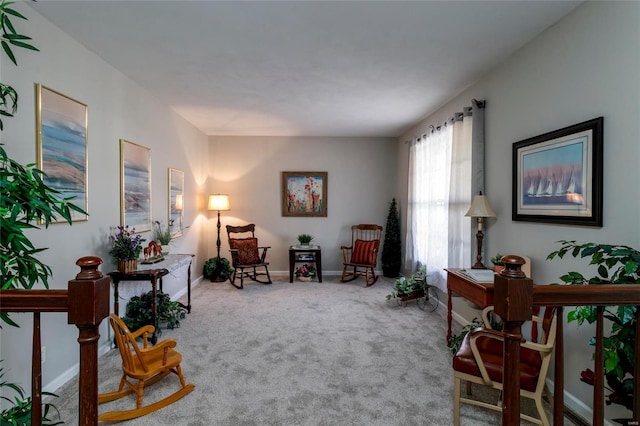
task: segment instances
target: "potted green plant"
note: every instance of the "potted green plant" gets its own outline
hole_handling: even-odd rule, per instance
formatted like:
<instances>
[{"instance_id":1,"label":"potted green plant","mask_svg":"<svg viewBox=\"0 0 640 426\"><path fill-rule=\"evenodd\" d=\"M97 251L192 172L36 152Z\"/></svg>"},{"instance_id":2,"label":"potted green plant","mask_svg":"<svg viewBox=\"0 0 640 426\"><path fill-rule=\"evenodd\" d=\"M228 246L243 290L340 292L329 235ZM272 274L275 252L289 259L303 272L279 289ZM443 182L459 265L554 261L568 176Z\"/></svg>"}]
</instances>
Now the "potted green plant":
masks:
<instances>
[{"instance_id":1,"label":"potted green plant","mask_svg":"<svg viewBox=\"0 0 640 426\"><path fill-rule=\"evenodd\" d=\"M498 273L502 271L505 267L504 263L501 259L505 256L500 253L497 253L496 255L490 258L491 263L494 265L494 269L493 267L494 272Z\"/></svg>"},{"instance_id":2,"label":"potted green plant","mask_svg":"<svg viewBox=\"0 0 640 426\"><path fill-rule=\"evenodd\" d=\"M632 411L633 391L633 373L635 340L635 307L629 306L605 308L604 316L612 322L611 332L603 340L605 377L610 392L607 396L606 404L619 404ZM640 251L628 246L590 243L579 244L574 241L560 240L561 248L547 255L547 261L556 258L562 259L567 254L577 258L589 259L589 265L597 265L597 275L587 278L578 272L569 272L559 278L565 283L574 285L612 284L640 284ZM596 307L582 306L568 312L568 321L582 325L585 321L590 324L596 322ZM587 368L581 374L580 380L590 385L594 385L594 372ZM589 341L590 346L595 344L595 337ZM620 420L622 424L627 420Z\"/></svg>"},{"instance_id":3,"label":"potted green plant","mask_svg":"<svg viewBox=\"0 0 640 426\"><path fill-rule=\"evenodd\" d=\"M225 281L230 278L233 272L233 269L228 259L224 258L219 258L219 263L217 258L209 258L205 263L203 269L203 277L213 282L220 282Z\"/></svg>"},{"instance_id":4,"label":"potted green plant","mask_svg":"<svg viewBox=\"0 0 640 426\"><path fill-rule=\"evenodd\" d=\"M13 405L0 412L0 426L16 426L31 425L31 417L32 401L31 396L27 397L22 387L17 384L3 381L4 371L0 366L0 399L4 400ZM49 426L62 425L63 421L55 421L49 418L50 414L54 412L60 419L60 413L53 403L46 402L42 404L42 425ZM43 396L57 397L57 395L49 392L42 392ZM12 399L7 396L7 390L12 391L16 394Z\"/></svg>"},{"instance_id":5,"label":"potted green plant","mask_svg":"<svg viewBox=\"0 0 640 426\"><path fill-rule=\"evenodd\" d=\"M474 317L471 322L462 327L460 333L456 334L452 334L449 340L449 350L451 355L455 355L459 348L465 336L471 331L477 328L484 327L484 323L480 318Z\"/></svg>"},{"instance_id":6,"label":"potted green plant","mask_svg":"<svg viewBox=\"0 0 640 426\"><path fill-rule=\"evenodd\" d=\"M302 266L296 267L294 274L296 278L300 281L310 281L316 278L317 271L313 264L309 265L310 264L303 264Z\"/></svg>"},{"instance_id":7,"label":"potted green plant","mask_svg":"<svg viewBox=\"0 0 640 426\"><path fill-rule=\"evenodd\" d=\"M311 241L313 240L313 236L309 235L310 234L302 233L304 234L299 234L297 238L301 246L308 246Z\"/></svg>"},{"instance_id":8,"label":"potted green plant","mask_svg":"<svg viewBox=\"0 0 640 426\"><path fill-rule=\"evenodd\" d=\"M172 239L171 229L172 221L165 227L163 227L160 221L154 221L153 232L153 238L156 242L162 246L162 253L165 255L169 254L169 245Z\"/></svg>"},{"instance_id":9,"label":"potted green plant","mask_svg":"<svg viewBox=\"0 0 640 426\"><path fill-rule=\"evenodd\" d=\"M424 296L424 291L427 285L426 276L426 266L421 265L417 272L408 277L400 277L396 279L391 293L386 296L386 299L389 300L397 298L403 301L415 299Z\"/></svg>"},{"instance_id":10,"label":"potted green plant","mask_svg":"<svg viewBox=\"0 0 640 426\"><path fill-rule=\"evenodd\" d=\"M60 192L44 184L45 173L36 168L34 164L22 165L9 157L2 144L0 144L0 283L2 290L19 288L30 289L39 282L48 289L48 280L52 273L51 268L38 260L38 253L47 249L35 247L29 237L32 231L39 228L42 223L46 229L52 222L61 218L72 226L71 211L87 214L83 209L71 202L72 198L61 198ZM10 46L20 47L36 51L39 49L29 44L30 37L17 33L11 18L27 19L23 15L10 7L14 2L2 0L0 4L0 15L3 51L17 67L17 60ZM12 117L17 109L18 93L10 86L0 82L0 117ZM16 326L7 313L1 313L0 317L5 323ZM0 119L0 131L4 124Z\"/></svg>"},{"instance_id":11,"label":"potted green plant","mask_svg":"<svg viewBox=\"0 0 640 426\"><path fill-rule=\"evenodd\" d=\"M399 276L402 261L401 254L401 247L400 228L399 215L395 198L393 198L390 205L387 219L385 235L381 257L381 265L384 277L394 278Z\"/></svg>"},{"instance_id":12,"label":"potted green plant","mask_svg":"<svg viewBox=\"0 0 640 426\"><path fill-rule=\"evenodd\" d=\"M156 329L157 334L161 335L161 325L166 325L166 328L173 329L180 326L180 320L186 318L186 310L184 306L176 301L171 301L169 295L160 291L156 291L156 316L158 324L153 324L152 307L153 294L151 291L139 296L135 296L131 298L127 305L126 314L122 319L130 330L134 331L145 325L153 325Z\"/></svg>"}]
</instances>

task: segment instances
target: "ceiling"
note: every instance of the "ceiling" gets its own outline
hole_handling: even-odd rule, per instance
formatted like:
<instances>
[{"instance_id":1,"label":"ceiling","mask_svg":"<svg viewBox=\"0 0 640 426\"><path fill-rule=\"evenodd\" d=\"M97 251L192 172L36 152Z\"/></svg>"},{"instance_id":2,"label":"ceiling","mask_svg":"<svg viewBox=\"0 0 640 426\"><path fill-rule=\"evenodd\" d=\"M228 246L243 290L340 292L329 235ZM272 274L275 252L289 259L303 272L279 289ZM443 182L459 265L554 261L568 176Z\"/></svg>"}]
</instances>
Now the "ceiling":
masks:
<instances>
[{"instance_id":1,"label":"ceiling","mask_svg":"<svg viewBox=\"0 0 640 426\"><path fill-rule=\"evenodd\" d=\"M575 1L201 1L120 1L90 0L80 1L40 0L30 6L122 73L149 91L202 131L211 135L397 137L465 89L514 52L563 17L581 2Z\"/></svg>"}]
</instances>

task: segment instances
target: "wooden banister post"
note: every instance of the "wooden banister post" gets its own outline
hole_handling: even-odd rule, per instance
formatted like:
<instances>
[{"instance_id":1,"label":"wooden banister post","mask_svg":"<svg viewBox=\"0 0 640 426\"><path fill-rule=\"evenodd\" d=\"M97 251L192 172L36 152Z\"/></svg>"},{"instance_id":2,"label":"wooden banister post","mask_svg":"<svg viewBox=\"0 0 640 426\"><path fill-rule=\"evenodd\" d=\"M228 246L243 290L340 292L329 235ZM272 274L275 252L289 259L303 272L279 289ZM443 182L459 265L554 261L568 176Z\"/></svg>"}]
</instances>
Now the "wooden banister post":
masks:
<instances>
[{"instance_id":1,"label":"wooden banister post","mask_svg":"<svg viewBox=\"0 0 640 426\"><path fill-rule=\"evenodd\" d=\"M518 256L511 255L503 257L505 268L500 274L495 277L494 286L494 296L495 311L504 321L503 403L502 412L502 426L515 426L520 424L520 345L522 338L521 326L526 321L531 320L533 305L533 282L520 270L525 260Z\"/></svg>"},{"instance_id":2,"label":"wooden banister post","mask_svg":"<svg viewBox=\"0 0 640 426\"><path fill-rule=\"evenodd\" d=\"M104 277L98 268L102 261L99 257L89 256L79 259L75 264L81 267L81 272L77 274L76 279L68 281L68 298L69 302L68 323L77 325L79 332L78 340L80 347L79 396L79 426L97 425L98 415L98 356L99 326L103 319L109 315L109 303L110 277Z\"/></svg>"}]
</instances>

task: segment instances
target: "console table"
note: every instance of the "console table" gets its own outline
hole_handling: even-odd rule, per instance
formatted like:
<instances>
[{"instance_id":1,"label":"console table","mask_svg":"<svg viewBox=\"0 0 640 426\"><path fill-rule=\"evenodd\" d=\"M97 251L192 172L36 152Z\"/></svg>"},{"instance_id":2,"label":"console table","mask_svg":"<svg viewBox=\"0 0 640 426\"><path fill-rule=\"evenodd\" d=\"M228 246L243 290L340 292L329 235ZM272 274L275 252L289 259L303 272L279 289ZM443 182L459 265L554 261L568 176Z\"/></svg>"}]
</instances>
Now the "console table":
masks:
<instances>
[{"instance_id":1,"label":"console table","mask_svg":"<svg viewBox=\"0 0 640 426\"><path fill-rule=\"evenodd\" d=\"M290 283L293 283L294 273L294 268L297 263L315 263L317 272L318 282L322 283L322 270L321 247L316 245L311 245L307 247L296 245L292 245L289 249L289 273Z\"/></svg>"},{"instance_id":2,"label":"console table","mask_svg":"<svg viewBox=\"0 0 640 426\"><path fill-rule=\"evenodd\" d=\"M187 266L187 283L188 299L187 306L183 305L190 314L191 308L191 266L194 254L171 254L164 256L164 260L154 263L144 263L138 262L138 269L132 272L126 273L115 271L109 273L112 279L114 290L114 313L119 316L119 284L134 281L147 281L151 283L153 300L152 305L152 319L154 324L157 328L157 308L155 303L158 284L160 291L163 291L163 277ZM155 330L150 341L155 345L157 338Z\"/></svg>"},{"instance_id":3,"label":"console table","mask_svg":"<svg viewBox=\"0 0 640 426\"><path fill-rule=\"evenodd\" d=\"M474 303L482 308L492 305L494 296L494 284L486 282L478 282L461 273L462 269L445 269L447 272L447 287L448 291L447 300L447 332L446 341L448 346L452 334L451 330L452 316L452 293L455 293Z\"/></svg>"}]
</instances>

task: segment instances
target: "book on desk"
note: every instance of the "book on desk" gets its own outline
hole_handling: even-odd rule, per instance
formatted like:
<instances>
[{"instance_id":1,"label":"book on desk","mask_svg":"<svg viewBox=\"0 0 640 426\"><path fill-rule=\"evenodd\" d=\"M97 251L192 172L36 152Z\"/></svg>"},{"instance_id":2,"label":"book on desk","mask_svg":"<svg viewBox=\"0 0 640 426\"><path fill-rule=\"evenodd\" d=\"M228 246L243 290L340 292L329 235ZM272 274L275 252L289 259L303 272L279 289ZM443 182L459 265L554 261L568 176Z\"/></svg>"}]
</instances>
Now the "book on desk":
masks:
<instances>
[{"instance_id":1,"label":"book on desk","mask_svg":"<svg viewBox=\"0 0 640 426\"><path fill-rule=\"evenodd\" d=\"M457 272L477 282L486 283L493 283L495 276L495 271L488 269L461 269L457 271Z\"/></svg>"}]
</instances>

